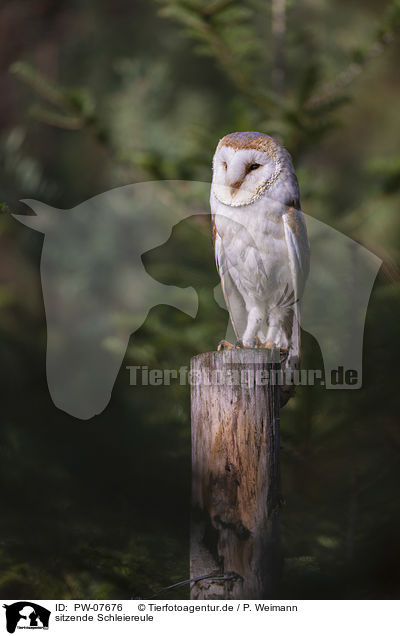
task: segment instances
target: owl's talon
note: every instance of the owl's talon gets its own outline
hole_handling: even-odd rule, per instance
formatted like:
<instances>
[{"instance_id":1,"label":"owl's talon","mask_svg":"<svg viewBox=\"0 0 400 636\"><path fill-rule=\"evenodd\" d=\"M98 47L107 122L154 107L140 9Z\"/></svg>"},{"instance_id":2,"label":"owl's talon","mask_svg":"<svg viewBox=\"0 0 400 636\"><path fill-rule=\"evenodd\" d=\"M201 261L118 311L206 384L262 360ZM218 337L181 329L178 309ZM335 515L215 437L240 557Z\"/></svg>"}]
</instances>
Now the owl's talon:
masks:
<instances>
[{"instance_id":1,"label":"owl's talon","mask_svg":"<svg viewBox=\"0 0 400 636\"><path fill-rule=\"evenodd\" d=\"M237 342L236 340L234 347L235 349L239 349L244 348L244 345L242 340L238 340Z\"/></svg>"},{"instance_id":2,"label":"owl's talon","mask_svg":"<svg viewBox=\"0 0 400 636\"><path fill-rule=\"evenodd\" d=\"M217 347L217 351L220 351L226 349L231 349L235 348L234 345L225 340L221 340L218 345Z\"/></svg>"},{"instance_id":3,"label":"owl's talon","mask_svg":"<svg viewBox=\"0 0 400 636\"><path fill-rule=\"evenodd\" d=\"M269 342L264 342L266 343L261 342L259 338L257 336L256 340L256 344L257 348L268 349L275 349L278 347L274 344Z\"/></svg>"},{"instance_id":4,"label":"owl's talon","mask_svg":"<svg viewBox=\"0 0 400 636\"><path fill-rule=\"evenodd\" d=\"M289 350L284 348L280 348L280 360L281 362L285 362L287 359L289 354Z\"/></svg>"}]
</instances>

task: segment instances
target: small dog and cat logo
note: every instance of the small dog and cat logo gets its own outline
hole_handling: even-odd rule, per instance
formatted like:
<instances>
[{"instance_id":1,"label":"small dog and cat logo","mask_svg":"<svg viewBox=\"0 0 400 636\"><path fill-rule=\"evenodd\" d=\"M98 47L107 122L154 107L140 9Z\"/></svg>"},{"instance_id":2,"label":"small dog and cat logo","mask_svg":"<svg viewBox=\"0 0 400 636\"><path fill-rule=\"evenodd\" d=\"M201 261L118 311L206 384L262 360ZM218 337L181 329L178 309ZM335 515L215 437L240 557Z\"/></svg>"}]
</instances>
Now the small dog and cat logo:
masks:
<instances>
[{"instance_id":1,"label":"small dog and cat logo","mask_svg":"<svg viewBox=\"0 0 400 636\"><path fill-rule=\"evenodd\" d=\"M12 634L14 633L16 629L48 629L49 621L51 612L47 609L35 603L26 601L20 601L9 605L4 604L3 606L6 611L6 623L7 631Z\"/></svg>"}]
</instances>

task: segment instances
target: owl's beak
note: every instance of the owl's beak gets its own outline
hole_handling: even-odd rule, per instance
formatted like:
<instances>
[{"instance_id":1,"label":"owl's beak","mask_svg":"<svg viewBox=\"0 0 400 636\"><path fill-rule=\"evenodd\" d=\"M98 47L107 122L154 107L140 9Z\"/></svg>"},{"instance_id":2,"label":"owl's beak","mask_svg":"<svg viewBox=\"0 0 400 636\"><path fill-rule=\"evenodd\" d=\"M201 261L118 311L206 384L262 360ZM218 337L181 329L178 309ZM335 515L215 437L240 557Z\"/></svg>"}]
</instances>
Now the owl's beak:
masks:
<instances>
[{"instance_id":1,"label":"owl's beak","mask_svg":"<svg viewBox=\"0 0 400 636\"><path fill-rule=\"evenodd\" d=\"M234 196L236 195L241 186L243 182L243 180L235 182L231 186L231 195Z\"/></svg>"}]
</instances>

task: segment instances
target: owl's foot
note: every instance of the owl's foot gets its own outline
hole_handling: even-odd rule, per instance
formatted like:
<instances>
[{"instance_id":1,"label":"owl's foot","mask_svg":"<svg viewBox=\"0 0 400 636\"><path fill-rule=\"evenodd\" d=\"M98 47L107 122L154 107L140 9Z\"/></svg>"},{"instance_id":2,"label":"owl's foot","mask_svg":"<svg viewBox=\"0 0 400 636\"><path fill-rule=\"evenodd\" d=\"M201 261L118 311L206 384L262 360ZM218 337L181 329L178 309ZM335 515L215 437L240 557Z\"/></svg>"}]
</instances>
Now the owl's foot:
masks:
<instances>
[{"instance_id":1,"label":"owl's foot","mask_svg":"<svg viewBox=\"0 0 400 636\"><path fill-rule=\"evenodd\" d=\"M248 343L243 342L243 340L238 340L235 344L234 348L237 349L252 349L259 348L258 340L259 339L255 338L253 340Z\"/></svg>"},{"instance_id":2,"label":"owl's foot","mask_svg":"<svg viewBox=\"0 0 400 636\"><path fill-rule=\"evenodd\" d=\"M235 344L235 348L238 349L243 349L241 348L248 349L252 349L259 348L262 346L260 341L257 337L251 340L252 341L245 342L242 340L238 340Z\"/></svg>"},{"instance_id":3,"label":"owl's foot","mask_svg":"<svg viewBox=\"0 0 400 636\"><path fill-rule=\"evenodd\" d=\"M242 340L238 340L235 344L235 349L244 348L257 349L261 348L266 349L275 349L279 348L275 344L271 343L262 343L258 337L256 337L251 340L245 342Z\"/></svg>"},{"instance_id":4,"label":"owl's foot","mask_svg":"<svg viewBox=\"0 0 400 636\"><path fill-rule=\"evenodd\" d=\"M217 351L220 351L226 349L234 349L235 347L234 345L225 340L221 340L218 345L217 347Z\"/></svg>"},{"instance_id":5,"label":"owl's foot","mask_svg":"<svg viewBox=\"0 0 400 636\"><path fill-rule=\"evenodd\" d=\"M255 339L255 345L253 345L257 348L268 349L279 349L279 348L275 343L267 341L266 342L262 342L257 336Z\"/></svg>"},{"instance_id":6,"label":"owl's foot","mask_svg":"<svg viewBox=\"0 0 400 636\"><path fill-rule=\"evenodd\" d=\"M285 348L280 347L272 342L268 342L268 341L264 343L260 341L260 340L257 336L255 339L255 345L253 345L257 348L268 349L270 350L275 349L279 349L280 355L280 361L284 363L287 359L289 354L289 350Z\"/></svg>"}]
</instances>

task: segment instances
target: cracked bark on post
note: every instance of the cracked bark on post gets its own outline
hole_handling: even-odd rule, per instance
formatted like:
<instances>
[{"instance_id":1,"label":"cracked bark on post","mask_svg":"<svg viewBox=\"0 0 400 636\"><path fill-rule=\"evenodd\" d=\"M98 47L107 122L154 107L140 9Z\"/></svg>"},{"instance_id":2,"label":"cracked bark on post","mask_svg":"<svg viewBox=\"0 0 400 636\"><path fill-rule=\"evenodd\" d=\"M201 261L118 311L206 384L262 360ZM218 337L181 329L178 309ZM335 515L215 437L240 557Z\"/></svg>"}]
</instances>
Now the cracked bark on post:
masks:
<instances>
[{"instance_id":1,"label":"cracked bark on post","mask_svg":"<svg viewBox=\"0 0 400 636\"><path fill-rule=\"evenodd\" d=\"M192 520L190 565L192 578L209 573L226 576L226 580L214 581L210 578L191 584L191 599L263 599L273 597L278 583L281 563L279 531L279 387L269 382L268 373L279 366L275 361L280 352L251 349L241 349L201 354L191 359L192 491Z\"/></svg>"}]
</instances>

